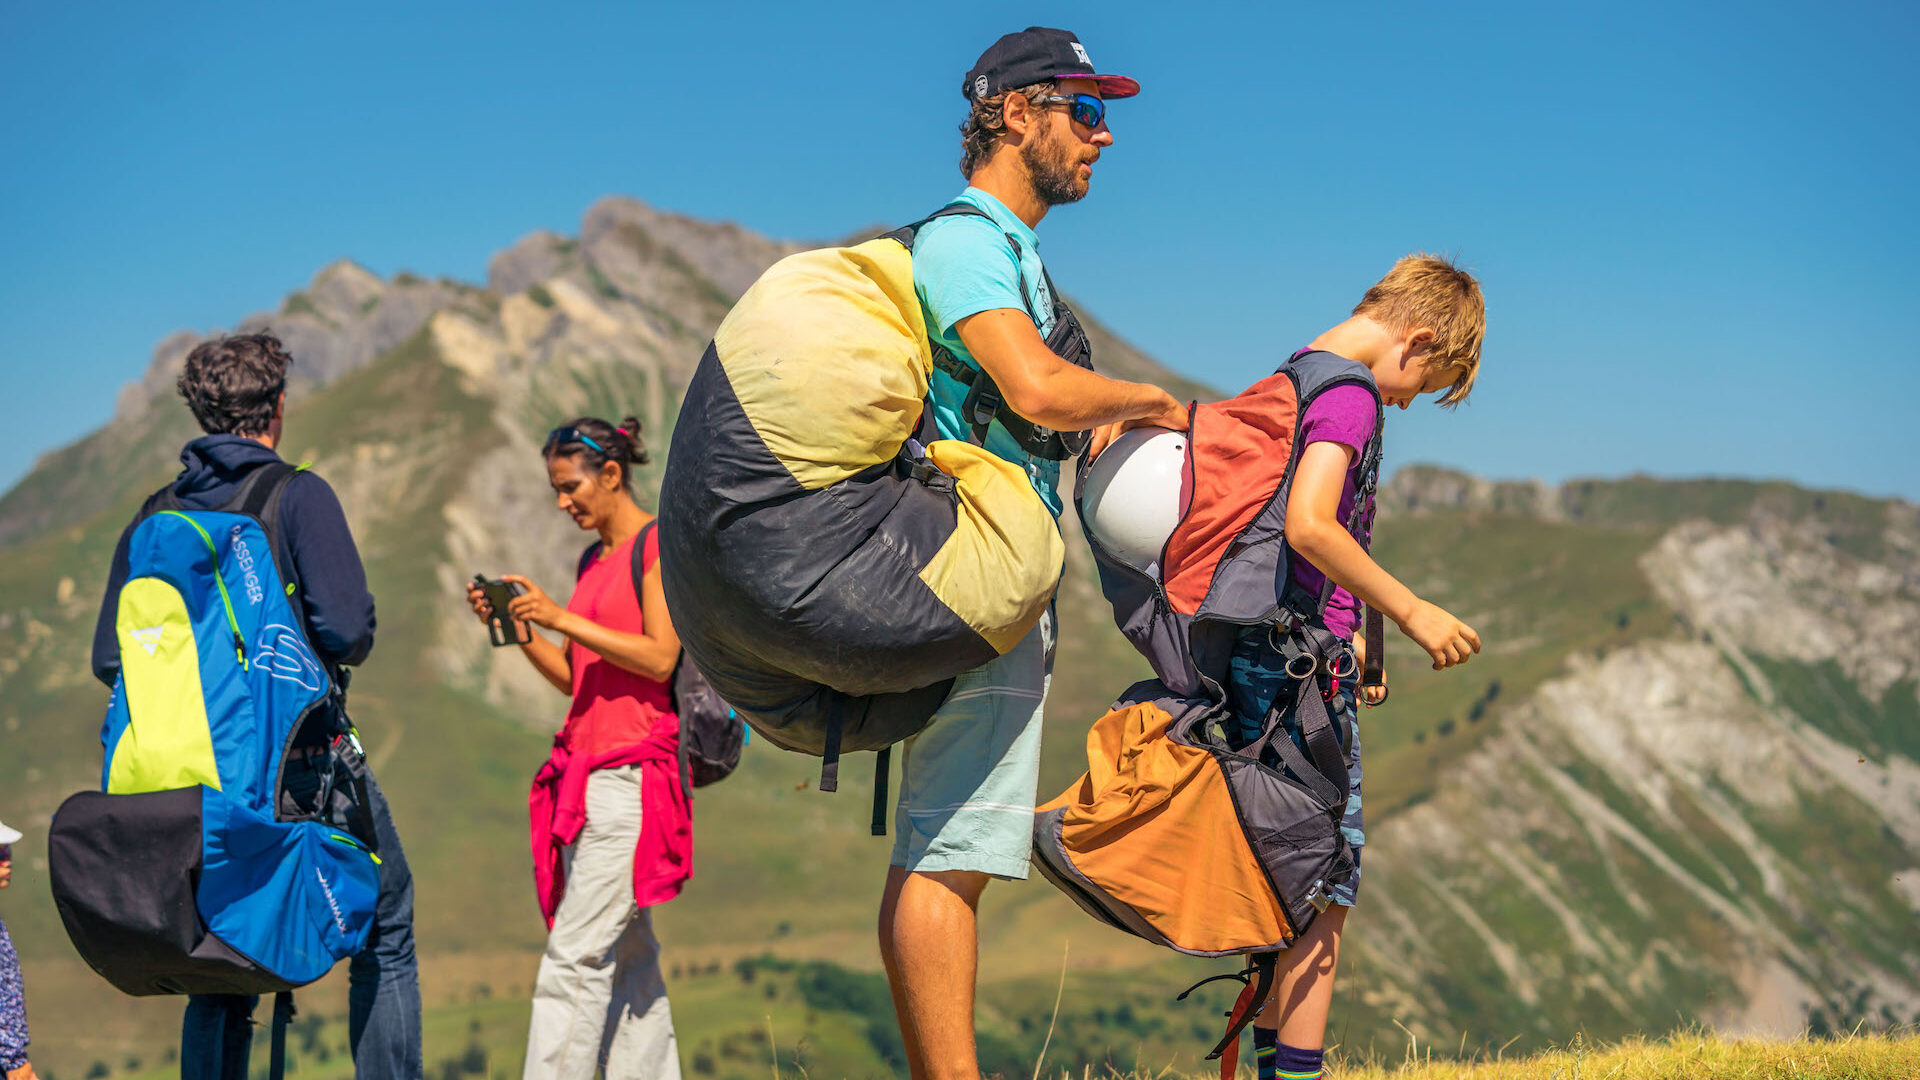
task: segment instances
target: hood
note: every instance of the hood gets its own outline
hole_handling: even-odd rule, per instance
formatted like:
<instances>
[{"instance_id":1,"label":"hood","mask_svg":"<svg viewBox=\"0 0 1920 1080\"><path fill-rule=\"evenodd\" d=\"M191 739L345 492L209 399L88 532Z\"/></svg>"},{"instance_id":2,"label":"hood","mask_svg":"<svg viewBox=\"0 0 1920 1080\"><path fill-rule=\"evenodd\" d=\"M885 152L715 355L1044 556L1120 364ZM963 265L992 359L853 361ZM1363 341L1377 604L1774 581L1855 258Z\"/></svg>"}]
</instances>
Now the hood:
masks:
<instances>
[{"instance_id":1,"label":"hood","mask_svg":"<svg viewBox=\"0 0 1920 1080\"><path fill-rule=\"evenodd\" d=\"M182 471L172 487L177 497L191 505L213 506L224 500L245 475L261 465L281 460L277 453L254 439L228 434L205 435L188 443L181 451Z\"/></svg>"}]
</instances>

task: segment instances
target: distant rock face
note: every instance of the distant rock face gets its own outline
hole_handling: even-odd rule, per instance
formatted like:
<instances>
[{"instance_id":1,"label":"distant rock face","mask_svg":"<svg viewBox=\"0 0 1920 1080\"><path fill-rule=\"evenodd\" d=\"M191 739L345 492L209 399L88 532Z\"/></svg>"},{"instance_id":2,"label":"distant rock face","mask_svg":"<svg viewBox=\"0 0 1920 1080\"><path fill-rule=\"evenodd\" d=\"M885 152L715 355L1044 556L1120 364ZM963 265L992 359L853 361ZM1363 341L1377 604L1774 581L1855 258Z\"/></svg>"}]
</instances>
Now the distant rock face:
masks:
<instances>
[{"instance_id":1,"label":"distant rock face","mask_svg":"<svg viewBox=\"0 0 1920 1080\"><path fill-rule=\"evenodd\" d=\"M1814 1014L1877 1023L1920 1014L1920 823L1920 558L1915 508L1899 503L1874 506L1875 526L1838 545L1830 519L1781 511L1763 498L1732 523L1685 519L1658 539L1640 561L1648 581L1686 626L1686 637L1643 641L1603 655L1572 654L1561 674L1507 714L1499 732L1450 769L1432 798L1374 829L1368 850L1369 920L1355 947L1377 981L1370 991L1425 1041L1458 1038L1462 1030L1432 986L1457 986L1467 957L1544 1032L1567 1017L1655 1028L1677 981L1720 986L1704 1016L1724 1029L1778 1036L1799 1032ZM1555 518L1569 491L1492 483L1434 470L1406 470L1391 486L1400 512L1527 506Z\"/></svg>"},{"instance_id":2,"label":"distant rock face","mask_svg":"<svg viewBox=\"0 0 1920 1080\"><path fill-rule=\"evenodd\" d=\"M291 394L330 382L365 365L415 334L434 313L476 290L454 283L426 281L404 275L389 283L355 263L342 260L320 270L306 289L290 295L277 313L258 313L241 320L230 332L235 334L272 333L286 345L295 362L288 375ZM145 376L121 392L115 418L125 421L143 415L156 401L172 394L187 354L209 336L185 331L170 335L157 346Z\"/></svg>"},{"instance_id":3,"label":"distant rock face","mask_svg":"<svg viewBox=\"0 0 1920 1080\"><path fill-rule=\"evenodd\" d=\"M495 255L488 264L488 288L501 296L524 292L534 285L558 276L576 257L577 246L574 241L548 230L538 230L521 239L511 247Z\"/></svg>"},{"instance_id":4,"label":"distant rock face","mask_svg":"<svg viewBox=\"0 0 1920 1080\"><path fill-rule=\"evenodd\" d=\"M1392 513L1419 513L1437 510L1468 510L1486 512L1517 513L1555 521L1566 516L1559 491L1539 480L1496 481L1434 466L1412 465L1398 470L1380 491L1379 502L1382 511Z\"/></svg>"}]
</instances>

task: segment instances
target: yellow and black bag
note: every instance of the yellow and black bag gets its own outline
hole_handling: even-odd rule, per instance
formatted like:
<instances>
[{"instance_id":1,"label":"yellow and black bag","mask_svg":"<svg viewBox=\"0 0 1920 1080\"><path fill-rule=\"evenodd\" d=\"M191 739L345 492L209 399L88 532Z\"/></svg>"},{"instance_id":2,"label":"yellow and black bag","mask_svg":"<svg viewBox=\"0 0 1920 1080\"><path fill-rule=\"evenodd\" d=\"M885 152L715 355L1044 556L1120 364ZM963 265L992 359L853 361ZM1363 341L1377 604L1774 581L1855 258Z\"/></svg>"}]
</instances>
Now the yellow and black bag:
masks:
<instances>
[{"instance_id":1,"label":"yellow and black bag","mask_svg":"<svg viewBox=\"0 0 1920 1080\"><path fill-rule=\"evenodd\" d=\"M824 758L821 787L834 789L840 752L884 749L924 727L948 694L954 677L1012 649L1039 621L1059 580L1065 551L1056 523L1021 468L968 442L937 439L924 419L933 355L913 281L912 241L917 224L859 245L802 252L776 263L746 292L721 325L691 380L672 439L660 500L661 566L666 594L682 643L720 695L773 744Z\"/></svg>"}]
</instances>

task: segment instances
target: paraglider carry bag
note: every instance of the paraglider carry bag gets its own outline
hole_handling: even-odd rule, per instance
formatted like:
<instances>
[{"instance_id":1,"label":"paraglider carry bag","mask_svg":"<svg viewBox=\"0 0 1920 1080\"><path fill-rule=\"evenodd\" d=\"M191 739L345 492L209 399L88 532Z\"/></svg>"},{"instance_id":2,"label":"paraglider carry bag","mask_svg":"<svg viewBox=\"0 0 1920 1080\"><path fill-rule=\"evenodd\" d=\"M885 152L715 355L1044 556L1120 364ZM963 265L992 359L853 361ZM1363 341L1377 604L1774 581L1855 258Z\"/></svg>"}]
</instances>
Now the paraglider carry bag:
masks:
<instances>
[{"instance_id":1,"label":"paraglider carry bag","mask_svg":"<svg viewBox=\"0 0 1920 1080\"><path fill-rule=\"evenodd\" d=\"M1340 827L1349 794L1348 741L1327 703L1358 676L1352 651L1323 624L1331 582L1315 598L1293 584L1283 533L1287 503L1299 452L1297 424L1317 395L1337 385L1360 385L1379 398L1367 368L1329 353L1300 353L1234 400L1194 406L1188 436L1187 487L1193 495L1157 560L1160 574L1149 574L1106 550L1081 515L1116 622L1159 676L1133 686L1093 727L1087 738L1088 771L1075 785L1036 812L1033 859L1040 872L1097 919L1159 944L1197 956L1250 955L1245 990L1212 1054L1230 1071L1240 1029L1258 1013L1270 988L1275 954L1300 938L1355 870L1355 855ZM1234 649L1244 635L1263 633L1284 666L1284 677L1255 737L1242 743L1227 692ZM1349 532L1365 545L1379 458L1377 433L1361 454ZM1378 683L1381 648L1378 614L1369 611L1367 681Z\"/></svg>"},{"instance_id":2,"label":"paraglider carry bag","mask_svg":"<svg viewBox=\"0 0 1920 1080\"><path fill-rule=\"evenodd\" d=\"M56 903L74 946L98 974L127 994L275 994L276 1047L282 1044L293 988L313 981L364 945L374 914L379 876L361 756L345 719L342 674L320 660L308 639L292 567L277 526L280 500L295 467L276 463L255 469L228 505L216 510L186 509L165 489L150 499L129 532L127 579L117 598L116 629L122 662L104 723L101 790L73 795L56 812L49 839L49 870Z\"/></svg>"},{"instance_id":3,"label":"paraglider carry bag","mask_svg":"<svg viewBox=\"0 0 1920 1080\"><path fill-rule=\"evenodd\" d=\"M1009 652L1038 624L1053 596L1065 558L1058 525L1021 466L977 446L982 423L998 422L1022 439L972 367L936 358L912 275L915 231L929 218L859 245L802 252L777 262L736 302L695 371L680 409L660 493L661 579L683 646L714 689L769 743L822 758L819 788L835 790L841 753L877 750L875 832L884 832L887 749L926 727L960 675ZM934 370L947 370L970 388L975 439L938 439L927 405ZM1073 362L1088 364L1085 335L1055 296L1055 334ZM1027 427L1025 444L1059 458L1071 453L1070 435ZM979 215L975 207L951 206L933 216Z\"/></svg>"}]
</instances>

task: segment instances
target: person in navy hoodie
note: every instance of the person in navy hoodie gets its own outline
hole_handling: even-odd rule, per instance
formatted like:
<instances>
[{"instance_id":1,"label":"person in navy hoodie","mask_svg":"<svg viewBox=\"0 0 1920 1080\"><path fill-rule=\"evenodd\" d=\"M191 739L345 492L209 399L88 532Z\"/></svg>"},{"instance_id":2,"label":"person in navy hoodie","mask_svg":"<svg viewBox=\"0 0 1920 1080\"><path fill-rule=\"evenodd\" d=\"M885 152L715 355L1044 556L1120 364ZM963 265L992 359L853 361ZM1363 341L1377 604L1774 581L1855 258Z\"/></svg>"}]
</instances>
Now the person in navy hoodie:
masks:
<instances>
[{"instance_id":1,"label":"person in navy hoodie","mask_svg":"<svg viewBox=\"0 0 1920 1080\"><path fill-rule=\"evenodd\" d=\"M349 1028L356 1076L384 1080L416 1080L422 1076L420 1001L413 931L412 878L385 798L366 766L345 715L312 729L324 741L346 732L350 745L341 750L348 768L364 775L370 816L381 860L378 911L365 948L349 962ZM247 334L205 341L188 355L177 387L205 434L181 450L182 471L170 486L175 497L189 508L213 509L230 501L251 471L281 460L275 450L282 433L289 352L272 334ZM286 483L276 524L291 562L310 642L342 681L345 667L363 663L373 646L376 613L361 561L340 503L326 481L303 470ZM192 995L183 1020L181 1067L182 1080L245 1080L256 997L244 995ZM119 538L91 652L94 675L111 688L120 670L120 650L115 627L115 601L128 574L129 527ZM315 756L326 747L323 741L309 749Z\"/></svg>"}]
</instances>

